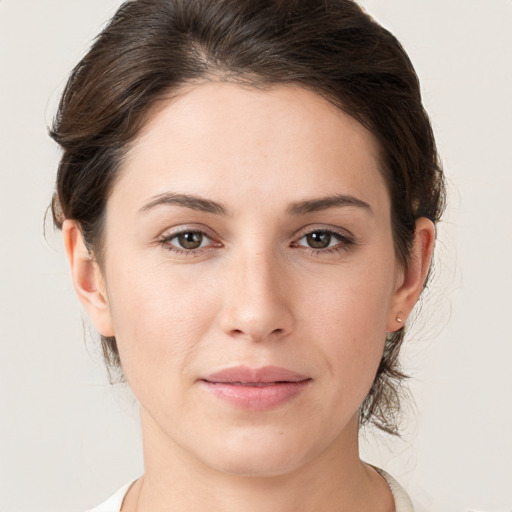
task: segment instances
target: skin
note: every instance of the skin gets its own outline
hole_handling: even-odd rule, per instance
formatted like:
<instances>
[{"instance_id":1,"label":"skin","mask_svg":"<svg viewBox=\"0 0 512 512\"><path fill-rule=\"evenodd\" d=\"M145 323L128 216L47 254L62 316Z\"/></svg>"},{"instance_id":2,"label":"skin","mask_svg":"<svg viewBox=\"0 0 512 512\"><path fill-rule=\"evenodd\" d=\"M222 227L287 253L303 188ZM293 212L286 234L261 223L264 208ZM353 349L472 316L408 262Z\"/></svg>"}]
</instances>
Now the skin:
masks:
<instances>
[{"instance_id":1,"label":"skin","mask_svg":"<svg viewBox=\"0 0 512 512\"><path fill-rule=\"evenodd\" d=\"M396 262L390 222L390 198L379 168L377 141L362 125L312 92L290 85L257 90L226 83L210 82L186 88L180 95L165 102L150 118L129 151L107 205L102 267L86 251L77 224L66 220L63 231L75 288L97 330L105 336L116 336L126 377L140 403L146 475L133 486L122 507L125 511L302 511L394 511L393 499L384 480L358 458L358 410L373 381L382 355L386 333L401 328L396 315L405 320L421 292L434 242L434 227L430 221L419 218L409 269L401 269ZM199 379L215 371L243 364L255 368L274 364L311 377L306 390L290 401L266 412L241 410L206 392ZM202 198L222 205L223 213L198 210L189 200L172 203L177 194ZM204 232L199 249L183 249L177 232ZM319 206L318 200L343 195L353 199L348 203ZM313 237L321 237L326 246L314 249L310 245Z\"/></svg>"}]
</instances>

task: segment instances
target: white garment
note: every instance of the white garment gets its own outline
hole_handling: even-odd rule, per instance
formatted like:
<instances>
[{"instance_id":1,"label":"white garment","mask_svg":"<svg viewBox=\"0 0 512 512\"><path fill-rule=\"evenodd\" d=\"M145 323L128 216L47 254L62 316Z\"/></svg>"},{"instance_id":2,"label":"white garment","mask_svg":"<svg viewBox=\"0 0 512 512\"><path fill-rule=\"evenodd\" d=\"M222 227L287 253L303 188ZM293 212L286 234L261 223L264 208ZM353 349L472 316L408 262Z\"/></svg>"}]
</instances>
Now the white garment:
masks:
<instances>
[{"instance_id":1,"label":"white garment","mask_svg":"<svg viewBox=\"0 0 512 512\"><path fill-rule=\"evenodd\" d=\"M107 500L100 505L93 509L86 512L120 512L122 504L127 493L132 484L136 481L135 480L125 485Z\"/></svg>"},{"instance_id":2,"label":"white garment","mask_svg":"<svg viewBox=\"0 0 512 512\"><path fill-rule=\"evenodd\" d=\"M381 469L377 468L373 466L376 471L385 479L389 486L394 499L395 505L395 512L415 512L411 501L405 490L401 486L393 477Z\"/></svg>"},{"instance_id":3,"label":"white garment","mask_svg":"<svg viewBox=\"0 0 512 512\"><path fill-rule=\"evenodd\" d=\"M383 477L387 482L389 486L395 502L395 512L414 512L413 506L410 499L405 491L396 480L387 473L379 468L375 468ZM128 490L134 482L130 482L117 491L117 492L106 501L97 507L87 512L120 512L123 501Z\"/></svg>"}]
</instances>

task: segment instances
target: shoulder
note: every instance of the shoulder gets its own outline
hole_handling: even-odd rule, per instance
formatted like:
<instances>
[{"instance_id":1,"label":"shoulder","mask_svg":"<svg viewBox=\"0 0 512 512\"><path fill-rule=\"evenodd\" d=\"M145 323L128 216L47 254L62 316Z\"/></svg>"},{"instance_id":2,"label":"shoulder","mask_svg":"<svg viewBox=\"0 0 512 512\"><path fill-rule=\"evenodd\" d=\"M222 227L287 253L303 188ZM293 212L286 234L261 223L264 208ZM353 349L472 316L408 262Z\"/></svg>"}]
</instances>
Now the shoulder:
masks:
<instances>
[{"instance_id":1,"label":"shoulder","mask_svg":"<svg viewBox=\"0 0 512 512\"><path fill-rule=\"evenodd\" d=\"M108 499L98 506L86 512L120 512L123 501L128 491L135 481L135 479L122 487Z\"/></svg>"},{"instance_id":2,"label":"shoulder","mask_svg":"<svg viewBox=\"0 0 512 512\"><path fill-rule=\"evenodd\" d=\"M383 470L374 466L373 466L376 471L385 479L390 489L394 499L395 503L395 508L396 512L414 512L414 508L410 498L406 492L403 488L393 477Z\"/></svg>"}]
</instances>

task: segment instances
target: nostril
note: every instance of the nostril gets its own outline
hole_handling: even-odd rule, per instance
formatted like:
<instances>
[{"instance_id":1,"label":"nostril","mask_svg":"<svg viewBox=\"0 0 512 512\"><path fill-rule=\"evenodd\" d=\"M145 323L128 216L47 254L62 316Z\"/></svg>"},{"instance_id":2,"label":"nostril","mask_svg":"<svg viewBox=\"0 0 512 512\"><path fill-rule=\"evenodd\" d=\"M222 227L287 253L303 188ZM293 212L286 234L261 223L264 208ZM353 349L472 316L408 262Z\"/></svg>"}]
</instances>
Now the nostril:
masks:
<instances>
[{"instance_id":1,"label":"nostril","mask_svg":"<svg viewBox=\"0 0 512 512\"><path fill-rule=\"evenodd\" d=\"M249 302L239 303L234 305L230 304L223 308L219 316L219 326L223 332L234 339L247 339L255 341L272 340L280 339L286 336L292 329L293 322L291 313L286 305L280 303L278 304L259 303L255 305Z\"/></svg>"}]
</instances>

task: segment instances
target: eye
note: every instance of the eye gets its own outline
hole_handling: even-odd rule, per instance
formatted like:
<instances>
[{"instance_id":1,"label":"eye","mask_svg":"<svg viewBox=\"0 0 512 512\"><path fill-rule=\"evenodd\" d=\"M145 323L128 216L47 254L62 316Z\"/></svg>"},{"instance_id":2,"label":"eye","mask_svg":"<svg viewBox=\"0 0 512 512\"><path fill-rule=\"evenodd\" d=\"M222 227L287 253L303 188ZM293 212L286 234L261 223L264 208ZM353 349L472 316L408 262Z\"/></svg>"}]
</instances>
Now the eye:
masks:
<instances>
[{"instance_id":1,"label":"eye","mask_svg":"<svg viewBox=\"0 0 512 512\"><path fill-rule=\"evenodd\" d=\"M354 244L354 241L347 235L324 229L316 229L305 234L295 242L292 246L297 247L302 247L316 251L324 252L337 251L347 249Z\"/></svg>"},{"instance_id":2,"label":"eye","mask_svg":"<svg viewBox=\"0 0 512 512\"><path fill-rule=\"evenodd\" d=\"M165 236L159 242L167 249L173 252L182 253L193 253L216 245L211 238L201 231L195 230L187 230Z\"/></svg>"},{"instance_id":3,"label":"eye","mask_svg":"<svg viewBox=\"0 0 512 512\"><path fill-rule=\"evenodd\" d=\"M203 243L208 239L203 233L194 231L187 232L181 233L172 238L171 240L175 240L180 247L181 248L191 250L197 249L203 246Z\"/></svg>"},{"instance_id":4,"label":"eye","mask_svg":"<svg viewBox=\"0 0 512 512\"><path fill-rule=\"evenodd\" d=\"M330 247L333 240L338 241L333 235L332 233L324 231L317 231L310 233L301 238L309 247L316 249L324 249Z\"/></svg>"}]
</instances>

